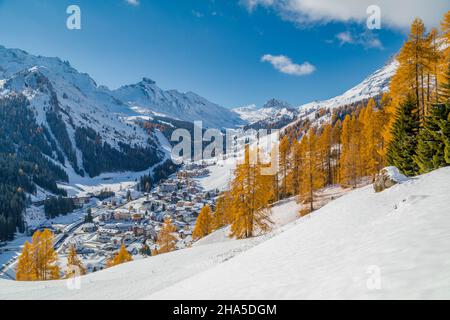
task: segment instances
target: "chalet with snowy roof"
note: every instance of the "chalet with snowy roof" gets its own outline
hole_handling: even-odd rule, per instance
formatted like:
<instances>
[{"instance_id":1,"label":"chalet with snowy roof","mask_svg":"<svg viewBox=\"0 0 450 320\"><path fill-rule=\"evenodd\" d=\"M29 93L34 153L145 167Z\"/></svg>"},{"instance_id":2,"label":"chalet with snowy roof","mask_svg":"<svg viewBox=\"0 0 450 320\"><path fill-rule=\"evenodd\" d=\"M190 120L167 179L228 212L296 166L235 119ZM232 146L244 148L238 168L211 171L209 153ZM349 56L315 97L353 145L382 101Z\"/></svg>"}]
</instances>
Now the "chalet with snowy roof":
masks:
<instances>
[{"instance_id":1,"label":"chalet with snowy roof","mask_svg":"<svg viewBox=\"0 0 450 320\"><path fill-rule=\"evenodd\" d=\"M140 221L142 220L144 215L142 213L136 212L134 213L132 213L131 216L131 220L134 221Z\"/></svg>"},{"instance_id":2,"label":"chalet with snowy roof","mask_svg":"<svg viewBox=\"0 0 450 320\"><path fill-rule=\"evenodd\" d=\"M176 191L178 189L177 184L173 183L167 183L167 182L158 186L157 189L158 193L168 193Z\"/></svg>"},{"instance_id":3,"label":"chalet with snowy roof","mask_svg":"<svg viewBox=\"0 0 450 320\"><path fill-rule=\"evenodd\" d=\"M124 220L131 220L131 214L129 210L125 209L116 209L114 212L114 220L119 220L117 221Z\"/></svg>"},{"instance_id":4,"label":"chalet with snowy roof","mask_svg":"<svg viewBox=\"0 0 450 320\"><path fill-rule=\"evenodd\" d=\"M97 229L97 234L102 235L109 236L113 236L118 234L121 232L118 229L114 228L101 227Z\"/></svg>"},{"instance_id":5,"label":"chalet with snowy roof","mask_svg":"<svg viewBox=\"0 0 450 320\"><path fill-rule=\"evenodd\" d=\"M97 226L96 228L95 224L91 223L85 223L82 227L82 231L87 233L91 233L96 231L97 230Z\"/></svg>"}]
</instances>

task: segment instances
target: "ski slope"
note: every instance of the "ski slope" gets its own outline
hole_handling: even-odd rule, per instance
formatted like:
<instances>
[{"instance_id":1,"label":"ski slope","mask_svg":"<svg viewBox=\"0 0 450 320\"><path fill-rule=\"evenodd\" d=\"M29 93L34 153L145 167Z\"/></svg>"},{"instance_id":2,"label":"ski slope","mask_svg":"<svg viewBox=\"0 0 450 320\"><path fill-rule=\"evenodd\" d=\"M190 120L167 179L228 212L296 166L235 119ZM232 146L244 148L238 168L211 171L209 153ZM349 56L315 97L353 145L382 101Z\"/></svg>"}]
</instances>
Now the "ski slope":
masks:
<instances>
[{"instance_id":1,"label":"ski slope","mask_svg":"<svg viewBox=\"0 0 450 320\"><path fill-rule=\"evenodd\" d=\"M246 240L225 240L218 235L212 235L190 248L122 265L82 277L80 290L70 290L64 281L26 283L0 280L0 299L222 299L347 299L410 299L429 298L450 299L450 196L450 168L443 168L428 174L411 179L380 193L375 193L371 185L349 192L306 217L297 219L293 216L299 208L294 199L280 203L274 210L274 215L286 223L270 234Z\"/></svg>"}]
</instances>

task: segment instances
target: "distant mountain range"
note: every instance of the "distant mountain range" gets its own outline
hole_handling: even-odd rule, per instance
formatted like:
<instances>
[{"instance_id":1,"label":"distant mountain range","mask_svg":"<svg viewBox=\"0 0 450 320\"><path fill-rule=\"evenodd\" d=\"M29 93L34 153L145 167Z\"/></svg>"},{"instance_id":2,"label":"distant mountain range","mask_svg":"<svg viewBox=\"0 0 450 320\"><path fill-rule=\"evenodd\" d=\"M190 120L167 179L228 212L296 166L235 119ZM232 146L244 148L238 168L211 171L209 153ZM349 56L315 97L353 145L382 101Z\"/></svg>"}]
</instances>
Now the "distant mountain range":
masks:
<instances>
[{"instance_id":1,"label":"distant mountain range","mask_svg":"<svg viewBox=\"0 0 450 320\"><path fill-rule=\"evenodd\" d=\"M315 101L295 107L293 107L286 102L280 100L274 99L269 100L264 106L260 107L253 105L235 108L232 110L239 114L242 119L246 121L248 126L257 127L269 126L281 128L288 120L292 121L297 118L303 118L307 116L315 116L316 111L325 109L328 110L364 101L388 91L391 78L395 73L398 67L398 62L394 59L392 59L384 66L370 75L360 83L348 90L343 94L327 100L319 101Z\"/></svg>"},{"instance_id":2,"label":"distant mountain range","mask_svg":"<svg viewBox=\"0 0 450 320\"><path fill-rule=\"evenodd\" d=\"M234 127L244 124L244 121L235 113L228 109L211 102L204 98L192 92L182 93L178 91L172 90L165 91L159 88L154 81L145 77L142 81L136 84L123 86L111 93L114 97L128 105L130 109L139 114L146 115L150 115L154 114L185 121L202 121L205 127L221 128Z\"/></svg>"},{"instance_id":3,"label":"distant mountain range","mask_svg":"<svg viewBox=\"0 0 450 320\"><path fill-rule=\"evenodd\" d=\"M142 170L164 159L158 138L142 125L142 120L149 121L156 118L160 125L162 119L173 119L175 123L188 123L201 119L204 127L231 128L244 126L256 128L271 128L282 127L300 118L312 115L319 109L330 109L370 98L388 90L390 80L398 65L394 60L345 93L329 100L312 102L295 108L282 100L272 99L260 108L253 105L230 110L220 106L192 92L182 93L175 90L161 90L152 79L145 78L139 83L123 86L115 90L97 84L88 74L79 72L67 62L60 59L33 55L19 49L10 49L0 46L0 100L16 95L25 96L29 103L28 107L33 113L37 125L43 128L47 135L48 144L53 147L52 161L61 165L69 176L73 174L95 176L103 172L122 170Z\"/></svg>"},{"instance_id":4,"label":"distant mountain range","mask_svg":"<svg viewBox=\"0 0 450 320\"><path fill-rule=\"evenodd\" d=\"M391 79L395 73L398 67L398 61L392 58L387 64L370 75L360 83L343 93L343 94L327 100L319 101L315 101L299 106L300 116L304 116L306 114L313 114L315 111L323 109L331 110L343 106L352 104L370 99L388 91Z\"/></svg>"},{"instance_id":5,"label":"distant mountain range","mask_svg":"<svg viewBox=\"0 0 450 320\"><path fill-rule=\"evenodd\" d=\"M202 121L204 127L226 128L244 125L245 121L232 111L211 102L192 92L183 93L173 90L165 91L157 87L154 81L147 78L136 84L124 86L116 90L111 90L104 86L99 86L88 74L79 72L67 62L60 59L33 55L19 49L10 49L0 46L0 99L12 99L23 95L28 102L26 108L32 111L33 120L46 134L44 140L53 150L53 154L47 154L70 175L84 175L95 176L103 172L123 170L143 170L164 159L164 153L160 147L160 142L156 136L142 126L142 118L151 120L153 116L160 116L185 122ZM9 120L14 115L7 114ZM14 132L7 132L9 136Z\"/></svg>"},{"instance_id":6,"label":"distant mountain range","mask_svg":"<svg viewBox=\"0 0 450 320\"><path fill-rule=\"evenodd\" d=\"M231 109L235 112L239 114L241 118L248 122L249 124L272 117L277 116L281 116L284 114L290 114L295 111L289 103L279 100L275 99L271 99L265 103L262 107L257 107L256 105L252 105Z\"/></svg>"}]
</instances>

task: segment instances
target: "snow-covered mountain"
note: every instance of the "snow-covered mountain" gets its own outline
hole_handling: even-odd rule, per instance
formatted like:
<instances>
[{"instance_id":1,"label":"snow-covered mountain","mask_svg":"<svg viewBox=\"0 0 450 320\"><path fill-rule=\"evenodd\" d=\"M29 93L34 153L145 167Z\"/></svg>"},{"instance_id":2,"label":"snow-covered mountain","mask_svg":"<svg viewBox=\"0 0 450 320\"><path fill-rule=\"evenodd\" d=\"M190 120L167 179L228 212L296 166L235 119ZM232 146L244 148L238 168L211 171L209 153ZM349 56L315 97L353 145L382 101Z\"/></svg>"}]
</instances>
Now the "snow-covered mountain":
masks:
<instances>
[{"instance_id":1,"label":"snow-covered mountain","mask_svg":"<svg viewBox=\"0 0 450 320\"><path fill-rule=\"evenodd\" d=\"M269 99L262 107L262 109L276 109L280 110L287 109L292 109L292 106L287 102L281 100L275 99Z\"/></svg>"},{"instance_id":2,"label":"snow-covered mountain","mask_svg":"<svg viewBox=\"0 0 450 320\"><path fill-rule=\"evenodd\" d=\"M370 75L360 83L340 95L327 100L310 102L296 107L291 107L288 103L275 99L271 99L263 107L258 107L254 104L232 109L249 125L256 128L267 127L273 127L277 124L281 125L286 123L290 120L295 123L299 119L304 119L308 117L312 120L317 119L316 112L320 111L329 115L331 110L343 106L365 101L372 97L376 97L389 90L390 80L395 73L398 67L398 63L395 59L391 59L387 64Z\"/></svg>"},{"instance_id":3,"label":"snow-covered mountain","mask_svg":"<svg viewBox=\"0 0 450 320\"><path fill-rule=\"evenodd\" d=\"M82 175L87 172L91 176L95 176L103 172L121 170L135 170L142 171L160 160L164 157L159 145L160 141L152 134L142 128L142 115L160 115L185 121L202 120L204 126L222 128L243 125L244 121L234 112L211 102L192 92L182 93L174 90L164 91L157 87L154 81L147 78L137 84L125 86L113 91L104 86L99 86L88 74L79 72L67 62L60 59L33 55L19 49L10 49L0 46L0 99L7 99L20 95L25 96L32 111L36 124L42 128L46 134L46 140L53 150L53 155L45 154L61 165L70 177Z\"/></svg>"},{"instance_id":4,"label":"snow-covered mountain","mask_svg":"<svg viewBox=\"0 0 450 320\"><path fill-rule=\"evenodd\" d=\"M154 81L148 78L144 78L140 83L123 86L111 92L117 99L123 101L134 111L143 115L159 114L171 118L192 122L202 120L204 127L217 128L232 128L244 123L237 114L230 110L213 103L202 97L192 92L182 93L175 90L163 90L158 87Z\"/></svg>"},{"instance_id":5,"label":"snow-covered mountain","mask_svg":"<svg viewBox=\"0 0 450 320\"><path fill-rule=\"evenodd\" d=\"M93 177L103 172L132 169L140 171L160 160L163 156L159 146L160 142L150 133L144 130L137 120L145 115L152 116L163 116L184 121L202 120L205 127L215 127L222 128L246 125L253 128L281 128L300 119L307 117L317 118L315 113L319 110L330 110L334 108L370 98L388 90L389 82L399 64L394 60L367 78L361 83L339 96L325 101L312 102L294 109L288 103L271 98L263 107L249 106L229 110L211 102L191 92L183 93L173 90L166 91L159 88L154 81L147 78L136 84L127 85L113 91L103 86L98 86L88 74L80 73L67 62L60 59L32 55L20 49L10 49L0 46L0 98L20 93L26 97L36 119L36 123L48 132L47 142L52 145L54 154L49 156L64 167L69 176L86 173ZM107 162L107 158L120 159L117 163L100 166L94 162Z\"/></svg>"},{"instance_id":6,"label":"snow-covered mountain","mask_svg":"<svg viewBox=\"0 0 450 320\"><path fill-rule=\"evenodd\" d=\"M240 115L240 117L244 120L250 125L260 122L264 122L269 125L272 123L277 122L281 120L293 120L298 112L291 105L286 102L276 99L272 99L267 101L263 106L259 108L255 105L251 105L242 107L234 108L233 111Z\"/></svg>"},{"instance_id":7,"label":"snow-covered mountain","mask_svg":"<svg viewBox=\"0 0 450 320\"><path fill-rule=\"evenodd\" d=\"M371 185L354 190L329 203L309 216L298 218L299 205L294 198L283 201L275 205L272 210L272 218L278 226L271 234L249 239L239 240L228 239L224 229L219 229L190 248L127 263L81 277L79 290L68 290L67 280L40 282L19 282L0 279L0 299L210 299L430 299L450 299L449 269L450 216L448 212L450 201L447 191L450 187L450 168L442 168L396 185L380 193L375 193Z\"/></svg>"},{"instance_id":8,"label":"snow-covered mountain","mask_svg":"<svg viewBox=\"0 0 450 320\"><path fill-rule=\"evenodd\" d=\"M395 73L398 67L398 61L392 58L387 64L370 75L360 83L340 95L330 99L321 101L315 101L302 105L298 107L301 117L308 115L315 116L315 111L322 110L331 110L339 107L356 103L362 101L364 101L388 91L391 79Z\"/></svg>"},{"instance_id":9,"label":"snow-covered mountain","mask_svg":"<svg viewBox=\"0 0 450 320\"><path fill-rule=\"evenodd\" d=\"M92 142L93 138L111 153L126 157L125 153L131 150L146 150L153 154L153 159L146 161L149 165L158 161L162 154L158 149L157 140L137 125L123 120L121 116L131 114L129 107L111 95L107 88L99 87L89 75L76 71L69 63L59 59L32 55L18 49L10 49L0 46L0 80L0 98L13 97L18 94L24 95L29 103L29 107L33 112L37 124L48 131L53 139L46 139L57 141L56 145L52 144L55 153L61 152L68 161L61 164L61 157L53 159L65 167L69 175L74 173L83 174L88 164L87 154L82 149L88 149ZM96 151L98 156L103 151L99 146ZM116 169L127 169L127 164L122 168L119 164ZM108 169L115 169L113 165Z\"/></svg>"}]
</instances>

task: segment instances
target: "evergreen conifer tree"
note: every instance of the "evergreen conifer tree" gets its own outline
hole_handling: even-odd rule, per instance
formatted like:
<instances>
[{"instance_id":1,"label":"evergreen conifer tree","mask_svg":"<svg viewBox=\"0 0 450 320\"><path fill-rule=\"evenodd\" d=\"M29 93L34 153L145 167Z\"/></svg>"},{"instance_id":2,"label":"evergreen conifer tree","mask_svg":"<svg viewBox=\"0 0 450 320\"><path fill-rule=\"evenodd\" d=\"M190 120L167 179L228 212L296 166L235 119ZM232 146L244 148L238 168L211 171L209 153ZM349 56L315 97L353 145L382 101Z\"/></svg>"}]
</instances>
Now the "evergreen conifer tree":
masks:
<instances>
[{"instance_id":1,"label":"evergreen conifer tree","mask_svg":"<svg viewBox=\"0 0 450 320\"><path fill-rule=\"evenodd\" d=\"M425 173L450 164L449 151L450 143L450 104L439 104L431 106L431 114L426 118L424 127L419 132L417 146L417 155L414 156L414 161L417 165L420 173Z\"/></svg>"},{"instance_id":2,"label":"evergreen conifer tree","mask_svg":"<svg viewBox=\"0 0 450 320\"><path fill-rule=\"evenodd\" d=\"M388 147L387 154L387 160L389 165L396 166L403 174L410 176L418 172L418 166L413 160L417 146L417 139L420 123L417 107L417 105L411 96L407 100L399 105L394 123L392 129L392 136L393 138Z\"/></svg>"}]
</instances>

